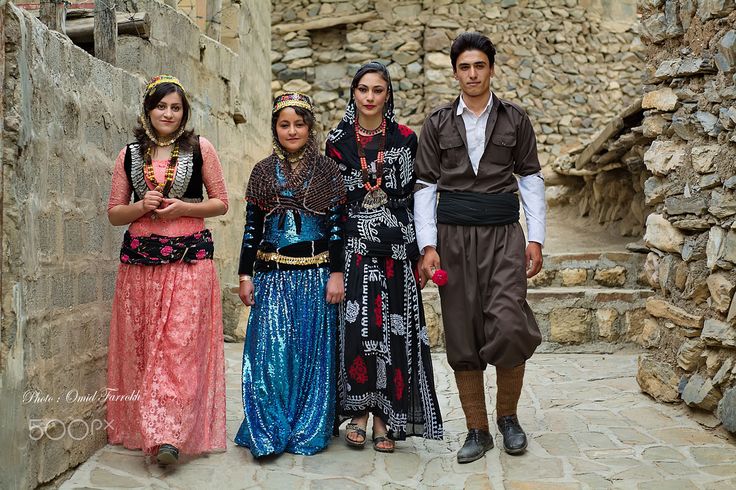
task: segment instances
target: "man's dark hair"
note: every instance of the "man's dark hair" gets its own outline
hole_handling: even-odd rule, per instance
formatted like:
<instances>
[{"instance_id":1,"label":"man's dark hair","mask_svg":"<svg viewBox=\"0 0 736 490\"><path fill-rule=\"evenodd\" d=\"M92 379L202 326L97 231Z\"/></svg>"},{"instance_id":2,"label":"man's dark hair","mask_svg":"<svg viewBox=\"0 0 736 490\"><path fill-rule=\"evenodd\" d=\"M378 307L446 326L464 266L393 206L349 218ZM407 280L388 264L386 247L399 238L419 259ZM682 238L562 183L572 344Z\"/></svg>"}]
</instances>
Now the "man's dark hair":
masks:
<instances>
[{"instance_id":1,"label":"man's dark hair","mask_svg":"<svg viewBox=\"0 0 736 490\"><path fill-rule=\"evenodd\" d=\"M453 70L456 71L456 65L458 57L465 51L478 50L487 55L490 66L493 66L496 52L495 47L489 38L477 32L466 32L458 36L452 43L450 54Z\"/></svg>"}]
</instances>

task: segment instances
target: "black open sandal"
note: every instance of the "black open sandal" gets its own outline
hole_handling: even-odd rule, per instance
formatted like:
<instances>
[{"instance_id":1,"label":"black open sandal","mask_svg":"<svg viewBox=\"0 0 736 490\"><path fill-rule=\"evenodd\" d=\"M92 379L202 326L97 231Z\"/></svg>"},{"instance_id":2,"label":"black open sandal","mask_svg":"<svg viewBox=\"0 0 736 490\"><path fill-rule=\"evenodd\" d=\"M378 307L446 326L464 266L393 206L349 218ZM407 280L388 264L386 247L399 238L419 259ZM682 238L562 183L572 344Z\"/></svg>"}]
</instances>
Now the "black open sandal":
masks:
<instances>
[{"instance_id":1,"label":"black open sandal","mask_svg":"<svg viewBox=\"0 0 736 490\"><path fill-rule=\"evenodd\" d=\"M373 444L373 449L378 452L387 453L393 453L395 449L395 442L391 439L387 437L387 433L384 433L380 435L375 435L372 440ZM378 445L385 442L389 442L391 443L390 447L381 447Z\"/></svg>"},{"instance_id":2,"label":"black open sandal","mask_svg":"<svg viewBox=\"0 0 736 490\"><path fill-rule=\"evenodd\" d=\"M367 425L365 426L360 426L357 424L352 422L347 424L346 428L345 437L346 442L349 446L357 448L364 448L367 437L366 430ZM356 434L364 439L361 442L355 441L350 438L348 434Z\"/></svg>"}]
</instances>

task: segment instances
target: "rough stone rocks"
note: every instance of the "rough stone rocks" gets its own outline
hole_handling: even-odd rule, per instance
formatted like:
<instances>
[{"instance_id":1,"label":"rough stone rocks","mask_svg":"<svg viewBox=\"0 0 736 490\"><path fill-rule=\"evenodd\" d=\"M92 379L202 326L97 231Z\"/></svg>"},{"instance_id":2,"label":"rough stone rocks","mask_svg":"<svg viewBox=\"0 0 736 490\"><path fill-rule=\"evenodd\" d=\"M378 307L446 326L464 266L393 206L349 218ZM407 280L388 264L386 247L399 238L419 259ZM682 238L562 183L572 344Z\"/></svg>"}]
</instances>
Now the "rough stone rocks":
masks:
<instances>
[{"instance_id":1,"label":"rough stone rocks","mask_svg":"<svg viewBox=\"0 0 736 490\"><path fill-rule=\"evenodd\" d=\"M626 269L622 266L615 266L617 267L596 270L594 280L600 285L608 287L619 287L624 285L626 281Z\"/></svg>"},{"instance_id":2,"label":"rough stone rocks","mask_svg":"<svg viewBox=\"0 0 736 490\"><path fill-rule=\"evenodd\" d=\"M724 395L718 405L717 415L722 422L724 427L732 433L736 433L736 386L724 391Z\"/></svg>"},{"instance_id":3,"label":"rough stone rocks","mask_svg":"<svg viewBox=\"0 0 736 490\"><path fill-rule=\"evenodd\" d=\"M673 403L679 401L679 395L677 390L678 378L675 372L670 365L664 362L656 360L648 355L641 355L638 361L638 369L636 379L642 391L648 394L658 401Z\"/></svg>"},{"instance_id":4,"label":"rough stone rocks","mask_svg":"<svg viewBox=\"0 0 736 490\"><path fill-rule=\"evenodd\" d=\"M681 308L661 299L654 297L649 297L646 301L646 309L648 313L655 317L667 319L680 326L694 328L703 328L704 317L701 315L692 314Z\"/></svg>"},{"instance_id":5,"label":"rough stone rocks","mask_svg":"<svg viewBox=\"0 0 736 490\"><path fill-rule=\"evenodd\" d=\"M708 411L713 411L717 406L718 402L722 396L720 392L712 383L711 379L704 379L700 374L694 374L689 379L682 393L682 398L688 406L696 406Z\"/></svg>"},{"instance_id":6,"label":"rough stone rocks","mask_svg":"<svg viewBox=\"0 0 736 490\"><path fill-rule=\"evenodd\" d=\"M655 175L664 176L684 165L686 154L686 149L684 145L669 141L655 141L646 152L644 156L644 163L647 169Z\"/></svg>"},{"instance_id":7,"label":"rough stone rocks","mask_svg":"<svg viewBox=\"0 0 736 490\"><path fill-rule=\"evenodd\" d=\"M701 337L706 344L710 346L721 346L733 348L736 348L736 329L733 325L711 318L704 321L703 329L701 333Z\"/></svg>"},{"instance_id":8,"label":"rough stone rocks","mask_svg":"<svg viewBox=\"0 0 736 490\"><path fill-rule=\"evenodd\" d=\"M705 348L704 342L699 339L686 339L681 345L677 353L677 365L685 371L692 371L696 369L700 363L701 355Z\"/></svg>"},{"instance_id":9,"label":"rough stone rocks","mask_svg":"<svg viewBox=\"0 0 736 490\"><path fill-rule=\"evenodd\" d=\"M646 93L643 98L642 103L642 109L655 109L661 111L672 111L677 108L678 98L674 91L670 87L665 88Z\"/></svg>"},{"instance_id":10,"label":"rough stone rocks","mask_svg":"<svg viewBox=\"0 0 736 490\"><path fill-rule=\"evenodd\" d=\"M648 216L646 224L646 232L644 238L645 243L650 246L666 252L680 253L684 239L684 235L665 218L660 214L654 213Z\"/></svg>"},{"instance_id":11,"label":"rough stone rocks","mask_svg":"<svg viewBox=\"0 0 736 490\"><path fill-rule=\"evenodd\" d=\"M711 299L713 308L720 312L724 312L728 310L735 287L735 285L730 281L726 275L720 273L716 273L710 275L706 281L711 295Z\"/></svg>"},{"instance_id":12,"label":"rough stone rocks","mask_svg":"<svg viewBox=\"0 0 736 490\"><path fill-rule=\"evenodd\" d=\"M698 172L702 174L713 172L716 168L718 154L721 150L721 145L695 145L691 151L691 159L693 168Z\"/></svg>"},{"instance_id":13,"label":"rough stone rocks","mask_svg":"<svg viewBox=\"0 0 736 490\"><path fill-rule=\"evenodd\" d=\"M587 340L588 333L588 329L590 322L590 310L582 308L562 308L552 310L549 315L550 323L550 340L554 342L563 343L581 343Z\"/></svg>"}]
</instances>

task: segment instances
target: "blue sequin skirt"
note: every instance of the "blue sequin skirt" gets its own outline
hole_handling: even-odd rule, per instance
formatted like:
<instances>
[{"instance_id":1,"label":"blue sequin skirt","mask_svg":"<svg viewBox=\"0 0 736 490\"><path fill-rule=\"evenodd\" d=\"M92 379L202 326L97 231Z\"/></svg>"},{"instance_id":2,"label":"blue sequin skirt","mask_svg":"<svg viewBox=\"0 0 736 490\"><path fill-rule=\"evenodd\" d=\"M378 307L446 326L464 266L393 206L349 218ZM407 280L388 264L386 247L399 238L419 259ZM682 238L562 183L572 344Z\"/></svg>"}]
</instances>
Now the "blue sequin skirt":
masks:
<instances>
[{"instance_id":1,"label":"blue sequin skirt","mask_svg":"<svg viewBox=\"0 0 736 490\"><path fill-rule=\"evenodd\" d=\"M236 444L249 448L255 457L286 452L309 455L319 452L327 446L332 433L334 418L335 388L334 372L335 364L335 338L337 307L326 302L326 288L329 272L325 267L305 270L271 271L256 274L254 278L255 300L247 326L243 359L243 394L244 418L235 440Z\"/></svg>"}]
</instances>

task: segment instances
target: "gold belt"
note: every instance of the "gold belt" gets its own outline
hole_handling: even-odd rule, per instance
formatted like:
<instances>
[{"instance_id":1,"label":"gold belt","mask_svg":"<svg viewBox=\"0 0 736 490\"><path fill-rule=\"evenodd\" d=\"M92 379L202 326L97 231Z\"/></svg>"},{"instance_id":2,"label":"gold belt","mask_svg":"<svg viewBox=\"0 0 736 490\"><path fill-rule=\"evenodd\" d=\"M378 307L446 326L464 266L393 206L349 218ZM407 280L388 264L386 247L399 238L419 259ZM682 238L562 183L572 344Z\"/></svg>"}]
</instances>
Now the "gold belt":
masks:
<instances>
[{"instance_id":1,"label":"gold belt","mask_svg":"<svg viewBox=\"0 0 736 490\"><path fill-rule=\"evenodd\" d=\"M265 253L261 251L257 251L256 258L265 261L273 261L280 264L301 266L308 265L319 265L328 262L329 258L329 252L325 251L314 256L306 257L294 257L282 255L276 252Z\"/></svg>"}]
</instances>

